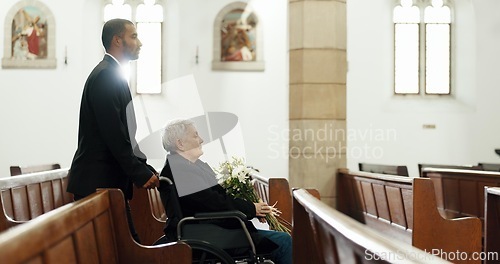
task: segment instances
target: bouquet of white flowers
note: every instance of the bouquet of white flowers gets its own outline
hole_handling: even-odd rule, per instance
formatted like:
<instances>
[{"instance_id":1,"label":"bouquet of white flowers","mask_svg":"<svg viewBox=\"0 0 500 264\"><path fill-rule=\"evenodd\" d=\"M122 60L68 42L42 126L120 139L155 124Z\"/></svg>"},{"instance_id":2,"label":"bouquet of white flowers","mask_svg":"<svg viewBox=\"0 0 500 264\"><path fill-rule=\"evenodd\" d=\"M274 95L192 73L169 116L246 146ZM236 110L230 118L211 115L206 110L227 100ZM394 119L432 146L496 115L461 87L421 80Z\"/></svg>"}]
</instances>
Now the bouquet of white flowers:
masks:
<instances>
[{"instance_id":1,"label":"bouquet of white flowers","mask_svg":"<svg viewBox=\"0 0 500 264\"><path fill-rule=\"evenodd\" d=\"M255 203L261 202L253 186L253 183L250 176L254 169L245 165L244 160L233 157L232 161L226 161L220 164L219 168L214 168L218 182L226 191L227 194L233 197L243 199ZM270 205L273 212L266 215L266 220L271 230L280 231L290 233L290 230L279 222L277 218L281 212L276 208L276 204Z\"/></svg>"}]
</instances>

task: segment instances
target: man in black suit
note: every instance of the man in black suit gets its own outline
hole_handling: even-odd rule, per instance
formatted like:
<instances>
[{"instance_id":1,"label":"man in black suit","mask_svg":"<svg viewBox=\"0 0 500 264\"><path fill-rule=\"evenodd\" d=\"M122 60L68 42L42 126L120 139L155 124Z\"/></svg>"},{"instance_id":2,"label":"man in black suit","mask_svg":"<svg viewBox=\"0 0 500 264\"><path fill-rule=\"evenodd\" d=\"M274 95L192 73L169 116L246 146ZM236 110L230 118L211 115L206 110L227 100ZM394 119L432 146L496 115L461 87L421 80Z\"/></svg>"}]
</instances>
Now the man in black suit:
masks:
<instances>
[{"instance_id":1,"label":"man in black suit","mask_svg":"<svg viewBox=\"0 0 500 264\"><path fill-rule=\"evenodd\" d=\"M105 23L102 32L102 42L106 52L104 58L94 69L89 76L85 84L81 102L78 139L78 148L73 159L70 171L67 191L74 194L75 201L95 192L97 188L118 188L122 190L127 201L132 199L133 185L145 188L155 188L159 186L158 174L151 166L146 163L146 158L140 151L135 140L136 124L132 99L128 84L123 76L120 65L138 59L141 43L137 36L136 28L132 22L122 19L114 19ZM133 225L128 202L126 202L128 220L131 232L135 240L139 241Z\"/></svg>"}]
</instances>

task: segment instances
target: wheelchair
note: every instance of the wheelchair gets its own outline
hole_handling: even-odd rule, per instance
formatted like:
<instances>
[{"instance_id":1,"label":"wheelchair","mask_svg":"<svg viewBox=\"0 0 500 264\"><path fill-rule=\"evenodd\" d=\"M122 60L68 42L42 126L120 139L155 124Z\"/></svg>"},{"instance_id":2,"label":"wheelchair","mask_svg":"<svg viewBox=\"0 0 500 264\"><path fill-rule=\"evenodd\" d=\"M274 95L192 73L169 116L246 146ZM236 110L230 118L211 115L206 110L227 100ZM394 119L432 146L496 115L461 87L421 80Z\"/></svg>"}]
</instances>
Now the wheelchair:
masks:
<instances>
[{"instance_id":1,"label":"wheelchair","mask_svg":"<svg viewBox=\"0 0 500 264\"><path fill-rule=\"evenodd\" d=\"M246 215L239 211L227 211L221 212L199 213L191 217L183 217L175 184L169 178L161 176L158 190L167 215L167 224L165 228L165 233L172 235L164 235L155 242L154 245L175 241L181 241L186 243L192 248L193 256L193 263L220 263L224 264L243 263L274 263L269 258L272 251L257 249L252 239L252 236L245 225ZM221 219L232 221L239 226L234 229L224 228L217 224Z\"/></svg>"}]
</instances>

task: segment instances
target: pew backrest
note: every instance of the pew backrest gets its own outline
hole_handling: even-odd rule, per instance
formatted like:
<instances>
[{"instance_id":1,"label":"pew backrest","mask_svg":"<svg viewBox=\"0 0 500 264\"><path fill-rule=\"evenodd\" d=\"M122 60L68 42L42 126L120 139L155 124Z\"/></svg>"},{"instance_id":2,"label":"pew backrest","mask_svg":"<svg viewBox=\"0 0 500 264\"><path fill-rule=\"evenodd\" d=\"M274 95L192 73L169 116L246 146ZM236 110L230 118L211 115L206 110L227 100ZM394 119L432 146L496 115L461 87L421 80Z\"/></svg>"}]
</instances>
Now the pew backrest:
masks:
<instances>
[{"instance_id":1,"label":"pew backrest","mask_svg":"<svg viewBox=\"0 0 500 264\"><path fill-rule=\"evenodd\" d=\"M268 178L257 173L252 173L251 177L254 183L254 188L261 199L265 202L270 205L275 205L282 213L278 218L279 222L291 230L292 226L293 209L292 208L292 197L291 188L287 179L285 178ZM320 199L320 193L315 189L306 189L317 198Z\"/></svg>"},{"instance_id":2,"label":"pew backrest","mask_svg":"<svg viewBox=\"0 0 500 264\"><path fill-rule=\"evenodd\" d=\"M335 263L353 263L356 259L358 263L366 263L377 260L381 263L451 263L438 258L410 245L398 242L374 231L364 225L328 206L302 189L293 190L293 216L294 226L292 234L293 238L293 249L294 263Z\"/></svg>"},{"instance_id":3,"label":"pew backrest","mask_svg":"<svg viewBox=\"0 0 500 264\"><path fill-rule=\"evenodd\" d=\"M419 163L418 165L419 177L423 176L422 175L422 172L424 168L435 168L452 169L471 170L483 170L483 168L479 165L457 165L437 164L427 164Z\"/></svg>"},{"instance_id":4,"label":"pew backrest","mask_svg":"<svg viewBox=\"0 0 500 264\"><path fill-rule=\"evenodd\" d=\"M481 251L481 221L477 218L470 217L450 220L443 218L438 211L432 180L423 178L412 178L361 172L350 171L346 169L339 169L337 181L338 201L337 206L338 210L369 226L400 240L422 249L429 251L439 249L445 252L465 252L469 254ZM470 263L479 263L472 260Z\"/></svg>"},{"instance_id":5,"label":"pew backrest","mask_svg":"<svg viewBox=\"0 0 500 264\"><path fill-rule=\"evenodd\" d=\"M350 216L359 221L382 231L392 233L396 237L401 240L411 244L411 233L413 229L413 179L408 177L372 173L368 172L355 172L344 169L339 169L337 181L337 195L338 193L337 206L338 210Z\"/></svg>"},{"instance_id":6,"label":"pew backrest","mask_svg":"<svg viewBox=\"0 0 500 264\"><path fill-rule=\"evenodd\" d=\"M469 216L478 217L484 221L484 189L486 186L491 187L496 187L500 186L500 172L473 170L454 169L434 168L425 168L422 172L422 177L429 178L433 181L435 188L435 193L437 201L437 207L446 218L454 218L464 216Z\"/></svg>"},{"instance_id":7,"label":"pew backrest","mask_svg":"<svg viewBox=\"0 0 500 264\"><path fill-rule=\"evenodd\" d=\"M66 192L68 169L60 169L43 172L33 173L10 177L0 178L0 211L0 232L15 225L26 222L47 212L64 205L73 201L71 194Z\"/></svg>"},{"instance_id":8,"label":"pew backrest","mask_svg":"<svg viewBox=\"0 0 500 264\"><path fill-rule=\"evenodd\" d=\"M405 176L409 176L407 166L395 165L372 164L369 163L358 163L358 167L360 171L370 172L374 173L385 174L394 175Z\"/></svg>"},{"instance_id":9,"label":"pew backrest","mask_svg":"<svg viewBox=\"0 0 500 264\"><path fill-rule=\"evenodd\" d=\"M10 263L146 263L191 263L191 250L188 245L180 242L156 246L142 246L134 242L131 236L126 219L125 207L123 194L118 190L101 190L83 199L56 209L25 224L18 226L0 234L0 257Z\"/></svg>"},{"instance_id":10,"label":"pew backrest","mask_svg":"<svg viewBox=\"0 0 500 264\"><path fill-rule=\"evenodd\" d=\"M265 202L270 205L274 205L276 202L276 206L282 213L281 218L289 224L291 228L292 218L292 203L291 190L287 179L283 178L268 178L261 175L257 173L253 173L251 176L254 181L254 188L257 192L260 198Z\"/></svg>"},{"instance_id":11,"label":"pew backrest","mask_svg":"<svg viewBox=\"0 0 500 264\"><path fill-rule=\"evenodd\" d=\"M500 171L500 164L494 163L478 163L478 166L480 166L482 170L489 171Z\"/></svg>"},{"instance_id":12,"label":"pew backrest","mask_svg":"<svg viewBox=\"0 0 500 264\"><path fill-rule=\"evenodd\" d=\"M160 197L159 191L156 189L149 189L139 188L134 185L133 199L129 201L130 208L136 231L143 245L151 245L161 237L164 235L163 229L165 228L167 216Z\"/></svg>"},{"instance_id":13,"label":"pew backrest","mask_svg":"<svg viewBox=\"0 0 500 264\"><path fill-rule=\"evenodd\" d=\"M488 254L496 253L496 255L492 255L487 257L485 261L486 264L493 263L497 263L500 259L499 255L500 253L500 239L499 241L500 233L500 188L496 187L489 188L485 188L485 199L486 203L485 216L485 243L484 252Z\"/></svg>"},{"instance_id":14,"label":"pew backrest","mask_svg":"<svg viewBox=\"0 0 500 264\"><path fill-rule=\"evenodd\" d=\"M31 173L47 171L59 169L61 169L61 168L60 164L56 163L52 164L44 164L40 165L24 166L14 165L16 166L10 166L10 172L11 176L13 176Z\"/></svg>"}]
</instances>

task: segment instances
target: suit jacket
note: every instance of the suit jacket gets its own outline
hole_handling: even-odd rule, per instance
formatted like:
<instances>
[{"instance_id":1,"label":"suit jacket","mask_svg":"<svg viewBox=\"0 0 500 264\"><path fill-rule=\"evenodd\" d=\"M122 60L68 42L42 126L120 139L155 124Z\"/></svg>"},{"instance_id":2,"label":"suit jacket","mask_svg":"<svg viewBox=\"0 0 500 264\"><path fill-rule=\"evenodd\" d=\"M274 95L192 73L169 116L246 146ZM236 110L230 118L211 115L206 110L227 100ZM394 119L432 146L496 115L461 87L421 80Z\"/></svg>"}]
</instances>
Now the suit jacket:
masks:
<instances>
[{"instance_id":1,"label":"suit jacket","mask_svg":"<svg viewBox=\"0 0 500 264\"><path fill-rule=\"evenodd\" d=\"M70 170L67 191L80 196L86 196L95 192L97 188L118 188L123 191L127 199L132 199L132 182L141 187L149 180L155 170L150 166L146 164L145 156L139 151L135 140L136 124L131 94L126 80L122 77L120 66L112 57L106 54L103 59L94 69L89 76L85 84L80 109L78 140L78 147L72 162ZM137 148L137 157L134 153L133 147Z\"/></svg>"}]
</instances>

